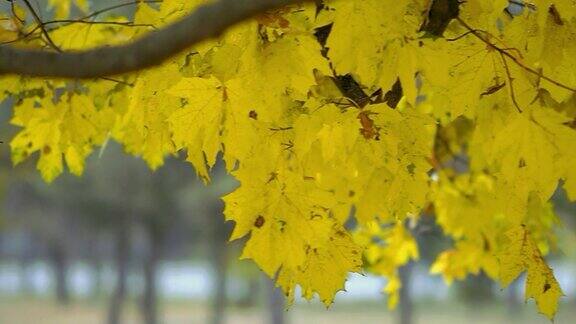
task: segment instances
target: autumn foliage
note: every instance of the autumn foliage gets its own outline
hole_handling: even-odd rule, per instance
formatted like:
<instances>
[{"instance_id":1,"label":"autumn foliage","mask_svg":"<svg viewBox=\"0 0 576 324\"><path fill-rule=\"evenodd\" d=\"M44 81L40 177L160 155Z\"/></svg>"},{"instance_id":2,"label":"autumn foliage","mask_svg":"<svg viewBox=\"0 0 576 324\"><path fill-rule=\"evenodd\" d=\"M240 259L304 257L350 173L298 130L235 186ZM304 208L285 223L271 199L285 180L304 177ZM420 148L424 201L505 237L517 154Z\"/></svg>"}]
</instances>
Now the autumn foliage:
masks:
<instances>
[{"instance_id":1,"label":"autumn foliage","mask_svg":"<svg viewBox=\"0 0 576 324\"><path fill-rule=\"evenodd\" d=\"M544 258L555 246L554 228L561 226L549 200L560 183L572 201L576 198L576 7L571 0L498 1L404 0L345 0L313 2L281 8L232 27L220 37L195 45L154 69L91 80L42 79L11 75L0 78L0 93L14 101L13 124L21 128L10 144L15 164L37 155L39 172L50 182L65 170L81 176L86 157L113 140L122 144L126 152L143 158L153 170L162 166L165 157L183 151L199 175L208 183L210 170L220 155L241 186L224 197L226 219L235 223L232 240L248 237L242 257L253 260L293 300L297 284L307 299L316 295L329 306L351 272L369 271L389 278L384 291L390 295L389 304L395 306L401 284L397 269L420 256L414 230L424 218L433 218L454 245L439 255L430 270L448 283L482 271L505 287L526 271L526 298L534 298L539 311L552 319L563 292ZM191 12L203 4L203 0L171 0L136 3L134 21L105 12L92 16L87 1L49 1L55 9L56 22L40 25L20 6L0 18L0 41L16 47L68 51L130 42ZM68 21L71 5L89 17ZM351 216L357 226L346 226Z\"/></svg>"}]
</instances>

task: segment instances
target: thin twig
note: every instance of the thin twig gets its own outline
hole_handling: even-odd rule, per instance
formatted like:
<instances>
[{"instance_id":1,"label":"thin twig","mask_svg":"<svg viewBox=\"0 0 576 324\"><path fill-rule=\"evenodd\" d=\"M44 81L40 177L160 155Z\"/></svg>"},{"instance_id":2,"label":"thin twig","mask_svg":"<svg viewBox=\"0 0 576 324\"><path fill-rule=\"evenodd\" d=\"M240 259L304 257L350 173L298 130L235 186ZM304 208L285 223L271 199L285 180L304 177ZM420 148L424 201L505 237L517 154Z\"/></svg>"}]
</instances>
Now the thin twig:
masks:
<instances>
[{"instance_id":1,"label":"thin twig","mask_svg":"<svg viewBox=\"0 0 576 324\"><path fill-rule=\"evenodd\" d=\"M45 21L41 24L37 24L33 29L16 39L0 43L0 45L4 45L14 43L25 40L30 40L29 37L44 26L60 23L64 25L54 28L46 29L47 33L53 31L60 27L78 23L104 24L117 25L128 27L150 27L156 29L155 25L149 24L135 24L132 22L125 22L127 23L119 22L93 21L86 21L86 20L110 11L124 7L142 3L151 4L160 3L164 0L142 0L140 1L134 1L112 6L93 12L88 15L83 17L78 20L67 19L63 20L57 20ZM5 20L9 20L7 17Z\"/></svg>"},{"instance_id":2,"label":"thin twig","mask_svg":"<svg viewBox=\"0 0 576 324\"><path fill-rule=\"evenodd\" d=\"M99 79L108 81L116 83L125 85L130 87L134 87L134 84L132 83L121 80L116 79L109 77L100 77Z\"/></svg>"},{"instance_id":3,"label":"thin twig","mask_svg":"<svg viewBox=\"0 0 576 324\"><path fill-rule=\"evenodd\" d=\"M523 112L518 103L515 95L513 81L514 79L512 78L506 58L501 52L500 56L502 60L506 73L508 80L511 98L514 105L520 114Z\"/></svg>"},{"instance_id":4,"label":"thin twig","mask_svg":"<svg viewBox=\"0 0 576 324\"><path fill-rule=\"evenodd\" d=\"M102 21L94 21L72 20L63 20L59 21L44 22L44 26L49 23L68 22L66 26L77 23L82 24L107 25L112 25L132 28L137 27L149 27L155 30L157 29L155 25L151 24L136 24L132 22L124 22ZM37 31L41 29L41 25L37 25L30 31L20 37L9 41L1 42L0 45L10 44L26 40L31 40L30 36L34 34ZM53 28L51 29L46 29L47 33L55 30L58 28Z\"/></svg>"},{"instance_id":5,"label":"thin twig","mask_svg":"<svg viewBox=\"0 0 576 324\"><path fill-rule=\"evenodd\" d=\"M22 36L12 40L6 41L0 43L0 46L19 42L25 40L32 40L41 38L42 37L38 36L32 38L28 38L35 32L30 32L23 35Z\"/></svg>"},{"instance_id":6,"label":"thin twig","mask_svg":"<svg viewBox=\"0 0 576 324\"><path fill-rule=\"evenodd\" d=\"M58 52L62 52L62 51L53 41L48 33L44 27L42 19L40 18L36 12L36 11L30 3L29 0L23 0L28 9L33 16L36 22L40 28L42 33L46 39L47 42L50 46L51 47Z\"/></svg>"},{"instance_id":7,"label":"thin twig","mask_svg":"<svg viewBox=\"0 0 576 324\"><path fill-rule=\"evenodd\" d=\"M58 23L66 23L66 25L77 24L83 24L104 25L114 25L126 27L150 27L156 29L156 27L152 24L137 24L133 22L129 21L124 22L110 21L96 21L76 20L69 19L65 20L57 20L49 22L45 22L44 25L45 26L49 24Z\"/></svg>"},{"instance_id":8,"label":"thin twig","mask_svg":"<svg viewBox=\"0 0 576 324\"><path fill-rule=\"evenodd\" d=\"M445 40L449 42L453 42L461 39L471 34L475 31L482 31L480 30L469 30L463 34L453 38L446 38Z\"/></svg>"},{"instance_id":9,"label":"thin twig","mask_svg":"<svg viewBox=\"0 0 576 324\"><path fill-rule=\"evenodd\" d=\"M14 0L7 0L11 2L10 3L11 12L14 18L15 18L22 24L24 24L24 19L20 18L17 14L15 9L15 5Z\"/></svg>"},{"instance_id":10,"label":"thin twig","mask_svg":"<svg viewBox=\"0 0 576 324\"><path fill-rule=\"evenodd\" d=\"M467 29L475 36L491 48L499 52L500 54L505 56L512 60L513 62L525 70L553 84L559 87L576 93L576 89L562 83L553 79L534 69L524 64L517 58L511 54L507 51L497 46L488 40L481 36L479 32L475 29L470 26L459 17L456 18L456 20L463 26Z\"/></svg>"},{"instance_id":11,"label":"thin twig","mask_svg":"<svg viewBox=\"0 0 576 324\"><path fill-rule=\"evenodd\" d=\"M129 6L140 4L142 3L147 4L152 4L161 3L164 1L162 0L136 0L138 1L134 1L116 5L101 9L102 10L95 11L86 16L80 18L80 20L84 20L92 18L104 13L114 10Z\"/></svg>"}]
</instances>

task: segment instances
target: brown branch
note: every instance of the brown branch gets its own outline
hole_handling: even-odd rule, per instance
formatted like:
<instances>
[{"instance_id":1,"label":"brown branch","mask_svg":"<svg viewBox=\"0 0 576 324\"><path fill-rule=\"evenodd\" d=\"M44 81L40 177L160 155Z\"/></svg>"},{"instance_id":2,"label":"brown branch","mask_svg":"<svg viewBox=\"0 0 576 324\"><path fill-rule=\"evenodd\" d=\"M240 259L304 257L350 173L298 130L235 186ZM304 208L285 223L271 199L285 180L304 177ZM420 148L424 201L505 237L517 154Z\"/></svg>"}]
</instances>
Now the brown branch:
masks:
<instances>
[{"instance_id":1,"label":"brown branch","mask_svg":"<svg viewBox=\"0 0 576 324\"><path fill-rule=\"evenodd\" d=\"M180 20L160 30L151 32L136 41L123 45L103 47L82 51L56 53L38 50L20 49L7 46L0 47L0 74L6 74L11 73L32 76L74 78L94 78L136 71L156 65L197 43L218 36L228 28L236 24L268 10L311 0L219 0L200 7Z\"/></svg>"}]
</instances>

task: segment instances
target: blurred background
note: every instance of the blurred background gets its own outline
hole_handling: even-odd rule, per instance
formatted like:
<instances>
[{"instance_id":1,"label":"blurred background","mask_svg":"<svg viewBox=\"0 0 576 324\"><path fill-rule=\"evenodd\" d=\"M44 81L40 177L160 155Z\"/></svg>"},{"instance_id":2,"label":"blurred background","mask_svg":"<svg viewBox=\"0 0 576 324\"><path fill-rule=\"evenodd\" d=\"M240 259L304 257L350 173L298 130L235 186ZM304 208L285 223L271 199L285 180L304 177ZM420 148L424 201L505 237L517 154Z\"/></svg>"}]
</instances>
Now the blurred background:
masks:
<instances>
[{"instance_id":1,"label":"blurred background","mask_svg":"<svg viewBox=\"0 0 576 324\"><path fill-rule=\"evenodd\" d=\"M338 294L334 305L327 310L318 300L310 302L299 300L286 312L284 297L252 262L238 260L243 242L226 242L233 224L223 222L223 202L218 198L238 185L219 165L213 170L213 182L207 187L199 181L190 165L178 158L167 159L166 165L152 173L141 160L126 155L118 145L111 143L90 158L83 178L64 175L48 186L41 180L33 160L14 168L10 160L9 140L16 130L9 126L10 101L0 103L0 202L0 324L121 323L205 323L212 324L235 323L291 324L302 323L400 323L550 323L545 317L538 314L532 301L524 303L523 277L505 291L481 274L447 287L440 277L428 275L428 269L438 253L451 245L436 228L418 237L422 259L401 269L405 286L401 293L401 304L395 312L387 309L385 295L381 293L385 280L371 275L351 275L344 291ZM549 258L566 296L562 301L555 323L576 323L576 205L569 203L560 191L555 198L558 213L565 224L558 232L558 250ZM96 10L119 2L112 0L92 1ZM118 14L131 15L130 8L123 8ZM7 10L9 2L1 1L0 10ZM46 1L39 1L38 7L45 7Z\"/></svg>"}]
</instances>

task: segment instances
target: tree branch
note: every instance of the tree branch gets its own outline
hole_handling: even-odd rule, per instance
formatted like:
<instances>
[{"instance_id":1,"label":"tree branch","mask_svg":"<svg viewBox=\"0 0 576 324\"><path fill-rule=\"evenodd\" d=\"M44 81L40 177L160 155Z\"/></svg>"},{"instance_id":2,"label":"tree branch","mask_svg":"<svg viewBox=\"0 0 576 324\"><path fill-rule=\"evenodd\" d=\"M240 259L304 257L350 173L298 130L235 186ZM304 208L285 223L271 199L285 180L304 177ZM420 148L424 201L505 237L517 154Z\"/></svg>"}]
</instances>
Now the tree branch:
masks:
<instances>
[{"instance_id":1,"label":"tree branch","mask_svg":"<svg viewBox=\"0 0 576 324\"><path fill-rule=\"evenodd\" d=\"M219 0L200 7L195 11L180 20L157 31L152 31L141 38L131 43L123 45L103 47L82 51L56 53L39 50L21 49L8 46L0 46L0 74L13 74L46 77L81 78L94 78L131 72L157 65L191 46L200 42L217 36L233 25L250 18L265 11L291 4L299 3L312 0Z\"/></svg>"}]
</instances>

